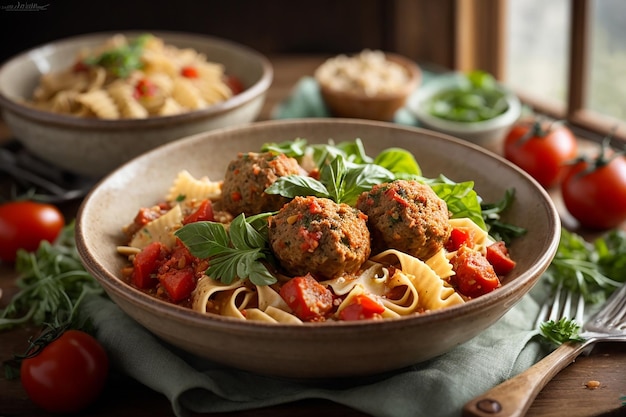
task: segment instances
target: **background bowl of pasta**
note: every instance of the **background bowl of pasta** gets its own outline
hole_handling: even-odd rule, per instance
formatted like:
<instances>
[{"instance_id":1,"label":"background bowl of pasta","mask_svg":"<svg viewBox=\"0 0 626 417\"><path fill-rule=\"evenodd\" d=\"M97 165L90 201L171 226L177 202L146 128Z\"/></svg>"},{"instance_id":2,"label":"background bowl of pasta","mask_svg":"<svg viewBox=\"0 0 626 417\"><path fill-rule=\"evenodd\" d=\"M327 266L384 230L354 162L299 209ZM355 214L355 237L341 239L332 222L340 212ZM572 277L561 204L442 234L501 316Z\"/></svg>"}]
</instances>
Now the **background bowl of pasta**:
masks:
<instances>
[{"instance_id":1,"label":"background bowl of pasta","mask_svg":"<svg viewBox=\"0 0 626 417\"><path fill-rule=\"evenodd\" d=\"M77 246L83 263L102 285L110 297L131 317L162 339L187 351L227 365L258 373L299 378L339 377L374 374L411 365L440 355L467 341L491 326L531 289L551 261L558 245L560 230L559 214L544 189L520 169L477 145L424 129L400 126L384 122L349 119L323 118L260 122L194 135L151 151L127 163L109 175L92 190L81 207L77 219ZM379 274L378 278L393 270L421 276L434 286L423 294L419 284L398 279L396 290L378 298L381 313L365 320L294 320L271 285L264 286L253 279L219 283L204 274L205 265L199 269L202 276L190 298L174 303L158 296L159 290L140 290L123 272L139 258L137 247L147 248L171 238L172 230L190 230L216 224L199 221L180 228L176 219L185 204L200 200L189 197L198 193L210 195L216 202L238 193L226 191L227 172L244 171L226 168L242 154L243 160L253 160L264 144L291 141L301 137L311 144L355 142L370 156L382 155L386 149L401 149L414 156L425 178L437 178L442 174L455 184L473 181L473 190L486 202L499 202L510 188L515 189L515 198L500 220L527 230L524 235L513 239L508 247L516 266L501 278L501 285L484 295L461 298L437 276L432 282L432 274L448 261L433 255L434 263L415 261L416 272L408 272L413 267L402 265ZM152 207L149 212L163 214L164 201L177 201L150 229L128 228L142 208ZM338 294L346 280L339 278L331 284ZM297 223L299 216L296 209L283 224ZM201 205L193 216L197 221L204 212ZM236 226L231 222L230 233L240 229L241 223ZM247 307L239 305L245 299L255 304ZM317 212L313 204L301 211ZM389 169L399 169L398 163L391 163ZM279 223L279 214L268 224ZM177 259L176 266L189 265ZM361 155L360 147L350 148ZM264 171L257 164L254 172ZM418 300L431 304L416 305Z\"/></svg>"},{"instance_id":2,"label":"background bowl of pasta","mask_svg":"<svg viewBox=\"0 0 626 417\"><path fill-rule=\"evenodd\" d=\"M3 117L14 137L36 156L70 172L90 177L99 178L133 157L162 144L196 133L227 126L243 124L255 120L260 112L273 76L271 64L263 55L247 47L227 40L195 34L156 31L152 32L95 33L59 40L27 51L8 60L0 69L0 102Z\"/></svg>"}]
</instances>

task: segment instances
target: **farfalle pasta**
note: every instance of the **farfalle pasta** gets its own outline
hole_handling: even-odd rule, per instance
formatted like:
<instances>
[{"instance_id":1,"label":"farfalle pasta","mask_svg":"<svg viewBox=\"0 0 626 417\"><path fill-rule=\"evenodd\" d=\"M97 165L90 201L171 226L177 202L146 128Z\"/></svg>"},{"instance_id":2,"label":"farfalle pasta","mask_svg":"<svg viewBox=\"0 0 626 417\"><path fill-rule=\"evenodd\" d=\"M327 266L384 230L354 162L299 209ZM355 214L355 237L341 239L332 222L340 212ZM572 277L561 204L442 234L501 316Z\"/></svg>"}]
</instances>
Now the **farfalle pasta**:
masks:
<instances>
[{"instance_id":1,"label":"farfalle pasta","mask_svg":"<svg viewBox=\"0 0 626 417\"><path fill-rule=\"evenodd\" d=\"M206 56L190 48L179 48L165 43L163 39L147 34L131 40L120 34L112 37L99 47L82 51L76 57L75 64L62 71L42 75L29 104L39 109L73 116L106 119L141 119L156 116L167 116L202 109L226 100L239 92L239 83L232 83L233 78L227 75L222 64L209 61Z\"/></svg>"}]
</instances>

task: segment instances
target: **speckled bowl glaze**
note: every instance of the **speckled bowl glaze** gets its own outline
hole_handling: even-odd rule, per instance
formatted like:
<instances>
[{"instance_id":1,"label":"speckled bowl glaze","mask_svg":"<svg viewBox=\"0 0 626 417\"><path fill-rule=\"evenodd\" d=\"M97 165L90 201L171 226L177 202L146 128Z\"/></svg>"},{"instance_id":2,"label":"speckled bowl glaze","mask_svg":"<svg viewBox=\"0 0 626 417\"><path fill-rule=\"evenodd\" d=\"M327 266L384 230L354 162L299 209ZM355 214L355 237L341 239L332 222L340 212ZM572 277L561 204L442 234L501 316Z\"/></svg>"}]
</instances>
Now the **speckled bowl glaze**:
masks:
<instances>
[{"instance_id":1,"label":"speckled bowl glaze","mask_svg":"<svg viewBox=\"0 0 626 417\"><path fill-rule=\"evenodd\" d=\"M386 53L386 59L402 66L410 76L409 81L398 92L369 96L363 93L340 90L318 80L321 95L330 112L334 117L367 119L385 121L392 121L396 112L405 105L409 96L418 88L421 82L421 71L416 63L405 57L396 54Z\"/></svg>"},{"instance_id":2,"label":"speckled bowl glaze","mask_svg":"<svg viewBox=\"0 0 626 417\"><path fill-rule=\"evenodd\" d=\"M14 137L36 156L68 171L90 177L99 178L134 157L165 143L197 133L223 127L238 125L254 121L260 112L273 77L273 70L269 61L256 51L230 41L201 35L173 32L143 31L139 32L123 32L97 33L64 39L38 47L11 58L0 69L0 104L3 118L9 127ZM99 45L116 33L123 33L131 38L147 32L161 38L169 45L192 48L206 55L208 60L224 64L226 73L239 77L246 90L230 99L204 109L172 116L143 119L108 120L81 118L40 111L21 104L24 99L30 98L42 74L62 70L72 63L80 49Z\"/></svg>"},{"instance_id":3,"label":"speckled bowl glaze","mask_svg":"<svg viewBox=\"0 0 626 417\"><path fill-rule=\"evenodd\" d=\"M560 225L557 211L545 190L526 174L505 160L476 145L430 131L382 122L347 119L292 120L259 122L236 128L226 128L193 136L161 147L143 155L124 165L102 180L86 198L79 211L77 219L76 241L83 263L102 285L111 298L131 317L162 339L185 350L227 365L258 373L298 378L343 377L374 374L407 366L438 356L471 339L492 325L527 293L550 263L558 246ZM305 138L312 143L361 139L368 155L375 155L387 147L400 147L413 152L425 176L434 177L442 173L455 181L473 180L477 191L487 202L501 199L506 189L515 187L516 203L506 214L505 220L527 229L527 234L513 243L510 249L518 265L497 290L462 305L396 320L312 323L294 325L258 323L199 313L155 299L127 285L121 278L120 271L127 260L116 252L116 246L125 243L121 228L133 219L138 209L162 201L178 171L185 169L197 177L206 175L215 180L223 178L228 162L240 151L258 151L263 143Z\"/></svg>"}]
</instances>

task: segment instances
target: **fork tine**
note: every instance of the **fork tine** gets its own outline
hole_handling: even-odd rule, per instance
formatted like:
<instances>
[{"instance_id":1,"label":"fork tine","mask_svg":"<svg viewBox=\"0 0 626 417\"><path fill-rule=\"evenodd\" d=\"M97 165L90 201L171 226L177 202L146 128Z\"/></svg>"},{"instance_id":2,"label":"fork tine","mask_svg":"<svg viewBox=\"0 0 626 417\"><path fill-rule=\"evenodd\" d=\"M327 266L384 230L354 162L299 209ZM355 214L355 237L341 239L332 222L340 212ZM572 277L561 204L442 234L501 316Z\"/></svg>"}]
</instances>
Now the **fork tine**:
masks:
<instances>
[{"instance_id":1,"label":"fork tine","mask_svg":"<svg viewBox=\"0 0 626 417\"><path fill-rule=\"evenodd\" d=\"M570 320L574 320L578 325L582 326L584 319L584 313L585 301L583 295L579 294L576 301L574 299L575 295L570 291L564 288L562 283L560 282L556 288L552 297L552 305L547 302L542 305L538 318L536 327L539 327L542 322L547 321L558 321L562 318L566 318Z\"/></svg>"},{"instance_id":2,"label":"fork tine","mask_svg":"<svg viewBox=\"0 0 626 417\"><path fill-rule=\"evenodd\" d=\"M620 333L626 331L626 284L625 284L611 295L600 310L589 320L588 326L590 330L601 331L606 331L612 333Z\"/></svg>"}]
</instances>

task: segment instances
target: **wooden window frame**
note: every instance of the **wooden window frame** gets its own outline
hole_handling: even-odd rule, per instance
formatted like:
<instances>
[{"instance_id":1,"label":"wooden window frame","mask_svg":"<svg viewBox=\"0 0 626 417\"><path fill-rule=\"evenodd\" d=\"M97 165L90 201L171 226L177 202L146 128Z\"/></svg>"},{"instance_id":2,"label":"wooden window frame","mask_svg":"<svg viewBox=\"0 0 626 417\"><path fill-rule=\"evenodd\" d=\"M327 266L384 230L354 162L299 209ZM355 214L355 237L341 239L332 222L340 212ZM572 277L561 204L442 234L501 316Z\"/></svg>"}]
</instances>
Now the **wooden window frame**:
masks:
<instances>
[{"instance_id":1,"label":"wooden window frame","mask_svg":"<svg viewBox=\"0 0 626 417\"><path fill-rule=\"evenodd\" d=\"M417 2L410 0L396 0L394 16L394 38L392 42L396 50L422 62L429 62L446 69L465 71L480 69L490 72L499 80L506 80L506 24L507 0L421 0ZM626 143L626 122L586 109L589 74L588 64L591 0L569 0L571 4L571 21L568 87L569 94L565 103L557 103L531 95L521 90L515 90L519 97L535 111L568 122L579 135L597 141L609 135Z\"/></svg>"}]
</instances>

